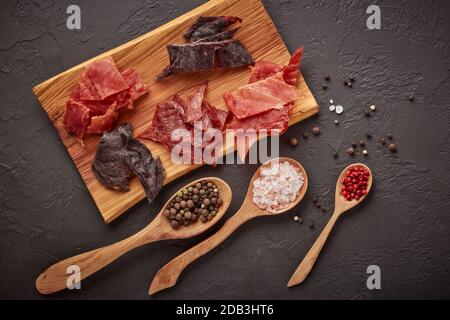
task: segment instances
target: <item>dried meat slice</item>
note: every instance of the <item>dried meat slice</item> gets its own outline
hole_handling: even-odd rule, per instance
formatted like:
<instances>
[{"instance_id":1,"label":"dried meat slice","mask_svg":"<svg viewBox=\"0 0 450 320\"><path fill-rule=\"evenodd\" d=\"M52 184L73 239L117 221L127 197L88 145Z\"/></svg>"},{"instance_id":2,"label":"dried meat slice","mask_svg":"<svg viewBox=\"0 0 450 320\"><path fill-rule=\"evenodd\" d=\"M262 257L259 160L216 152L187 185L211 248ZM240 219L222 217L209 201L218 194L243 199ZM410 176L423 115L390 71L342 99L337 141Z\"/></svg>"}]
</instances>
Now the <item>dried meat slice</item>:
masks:
<instances>
[{"instance_id":1,"label":"dried meat slice","mask_svg":"<svg viewBox=\"0 0 450 320\"><path fill-rule=\"evenodd\" d=\"M154 159L150 151L141 143L133 137L131 125L125 122L110 132L105 132L100 141L92 166L92 170L99 181L107 188L122 191L129 191L128 180L137 175L143 186L149 202L153 202L161 189L165 175L165 171L159 158Z\"/></svg>"},{"instance_id":2,"label":"dried meat slice","mask_svg":"<svg viewBox=\"0 0 450 320\"><path fill-rule=\"evenodd\" d=\"M262 60L258 60L260 61L256 61L254 65L251 69L251 74L248 83L252 83L265 79L278 73L284 70L286 66L279 64L278 64L268 61Z\"/></svg>"},{"instance_id":3,"label":"dried meat slice","mask_svg":"<svg viewBox=\"0 0 450 320\"><path fill-rule=\"evenodd\" d=\"M300 64L303 50L302 46L301 48L297 49L291 57L289 62L284 71L283 75L284 81L288 84L295 86L297 85L299 73Z\"/></svg>"},{"instance_id":4,"label":"dried meat slice","mask_svg":"<svg viewBox=\"0 0 450 320\"><path fill-rule=\"evenodd\" d=\"M106 131L110 131L112 129L115 122L118 116L117 109L116 111L117 106L117 102L114 102L108 109L105 114L91 117L91 121L90 124L87 128L87 133L92 134L102 133Z\"/></svg>"},{"instance_id":5,"label":"dried meat slice","mask_svg":"<svg viewBox=\"0 0 450 320\"><path fill-rule=\"evenodd\" d=\"M88 65L86 69L86 73L92 82L99 96L104 99L112 95L125 90L129 89L130 86L124 78L118 69L114 61L111 57L109 57L104 59L96 61Z\"/></svg>"},{"instance_id":6,"label":"dried meat slice","mask_svg":"<svg viewBox=\"0 0 450 320\"><path fill-rule=\"evenodd\" d=\"M221 41L225 40L232 39L236 33L240 28L235 28L235 29L224 31L220 33L195 41L198 42L214 42Z\"/></svg>"},{"instance_id":7,"label":"dried meat slice","mask_svg":"<svg viewBox=\"0 0 450 320\"><path fill-rule=\"evenodd\" d=\"M231 120L227 125L227 129L237 130L241 129L245 132L254 132L257 134L262 130L267 130L265 133L269 135L284 133L288 128L289 112L290 108L287 106L281 109L273 109L261 114L244 119L239 119L233 115ZM245 157L252 146L257 140L256 135L247 135L248 140L241 142L237 141L237 151L238 155L242 161L245 161Z\"/></svg>"},{"instance_id":8,"label":"dried meat slice","mask_svg":"<svg viewBox=\"0 0 450 320\"><path fill-rule=\"evenodd\" d=\"M192 26L188 30L183 36L187 41L191 42L202 41L203 39L211 37L221 33L229 26L237 22L243 22L239 17L231 16L210 16L206 17L200 16Z\"/></svg>"},{"instance_id":9,"label":"dried meat slice","mask_svg":"<svg viewBox=\"0 0 450 320\"><path fill-rule=\"evenodd\" d=\"M85 133L86 129L90 122L89 109L84 105L74 100L70 99L69 100L66 105L66 109L63 120L65 130L70 133L74 133L77 137L81 144L83 144L83 137Z\"/></svg>"},{"instance_id":10,"label":"dried meat slice","mask_svg":"<svg viewBox=\"0 0 450 320\"><path fill-rule=\"evenodd\" d=\"M87 101L91 101L102 100L95 87L94 84L87 74L87 72L83 71L80 76L79 85L79 96L80 100Z\"/></svg>"},{"instance_id":11,"label":"dried meat slice","mask_svg":"<svg viewBox=\"0 0 450 320\"><path fill-rule=\"evenodd\" d=\"M206 111L206 113L211 121L212 127L221 130L219 131L223 131L225 127L226 122L228 118L229 112L214 107L209 104L208 102L204 101L203 106L203 107Z\"/></svg>"},{"instance_id":12,"label":"dried meat slice","mask_svg":"<svg viewBox=\"0 0 450 320\"><path fill-rule=\"evenodd\" d=\"M135 69L131 68L127 68L121 73L126 82L128 83L129 87L128 93L132 100L134 101L136 100L149 91L148 87L144 82L140 76Z\"/></svg>"},{"instance_id":13,"label":"dried meat slice","mask_svg":"<svg viewBox=\"0 0 450 320\"><path fill-rule=\"evenodd\" d=\"M282 109L284 105L296 99L297 97L297 93L295 87L285 83L281 72L277 74L256 82L242 86L237 91L231 92L226 92L223 97L228 108L237 118L242 119L252 116L274 109Z\"/></svg>"},{"instance_id":14,"label":"dried meat slice","mask_svg":"<svg viewBox=\"0 0 450 320\"><path fill-rule=\"evenodd\" d=\"M170 61L170 65L163 70L156 78L156 80L161 80L171 75L182 73L186 73L204 71L210 71L218 69L234 68L251 65L255 62L243 44L236 40L226 40L218 42L204 42L184 44L171 44L167 46Z\"/></svg>"},{"instance_id":15,"label":"dried meat slice","mask_svg":"<svg viewBox=\"0 0 450 320\"><path fill-rule=\"evenodd\" d=\"M170 101L158 104L150 126L139 135L139 138L152 140L156 142L160 143L170 150L173 148L176 143L172 141L171 137L173 130L180 129L190 130L183 121L184 103L182 99L179 96L175 95Z\"/></svg>"},{"instance_id":16,"label":"dried meat slice","mask_svg":"<svg viewBox=\"0 0 450 320\"><path fill-rule=\"evenodd\" d=\"M202 106L205 93L207 85L207 83L198 87L192 96L189 97L185 106L183 118L183 121L189 123L193 125L195 121L199 121L203 116Z\"/></svg>"}]
</instances>

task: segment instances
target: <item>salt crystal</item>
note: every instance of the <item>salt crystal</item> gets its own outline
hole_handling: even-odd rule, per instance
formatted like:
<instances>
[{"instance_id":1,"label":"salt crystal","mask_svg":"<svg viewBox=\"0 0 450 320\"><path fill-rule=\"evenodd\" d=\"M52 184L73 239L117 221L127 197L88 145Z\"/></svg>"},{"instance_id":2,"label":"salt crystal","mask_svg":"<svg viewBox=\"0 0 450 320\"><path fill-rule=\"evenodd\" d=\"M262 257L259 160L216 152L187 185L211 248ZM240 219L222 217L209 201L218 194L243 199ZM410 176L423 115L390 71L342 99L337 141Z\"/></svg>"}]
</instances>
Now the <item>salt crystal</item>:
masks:
<instances>
[{"instance_id":1,"label":"salt crystal","mask_svg":"<svg viewBox=\"0 0 450 320\"><path fill-rule=\"evenodd\" d=\"M330 105L329 108L330 111L334 111L336 107L334 105Z\"/></svg>"},{"instance_id":2,"label":"salt crystal","mask_svg":"<svg viewBox=\"0 0 450 320\"><path fill-rule=\"evenodd\" d=\"M333 104L334 103L332 99L329 100L330 104Z\"/></svg>"},{"instance_id":3,"label":"salt crystal","mask_svg":"<svg viewBox=\"0 0 450 320\"><path fill-rule=\"evenodd\" d=\"M341 105L337 105L336 108L336 112L337 114L341 114L344 110L342 106Z\"/></svg>"},{"instance_id":4,"label":"salt crystal","mask_svg":"<svg viewBox=\"0 0 450 320\"><path fill-rule=\"evenodd\" d=\"M304 177L299 171L299 169L285 161L285 162L279 164L275 162L271 167L262 169L259 178L254 181L253 186L253 201L258 207L271 213L275 213L286 207L296 199L304 182Z\"/></svg>"}]
</instances>

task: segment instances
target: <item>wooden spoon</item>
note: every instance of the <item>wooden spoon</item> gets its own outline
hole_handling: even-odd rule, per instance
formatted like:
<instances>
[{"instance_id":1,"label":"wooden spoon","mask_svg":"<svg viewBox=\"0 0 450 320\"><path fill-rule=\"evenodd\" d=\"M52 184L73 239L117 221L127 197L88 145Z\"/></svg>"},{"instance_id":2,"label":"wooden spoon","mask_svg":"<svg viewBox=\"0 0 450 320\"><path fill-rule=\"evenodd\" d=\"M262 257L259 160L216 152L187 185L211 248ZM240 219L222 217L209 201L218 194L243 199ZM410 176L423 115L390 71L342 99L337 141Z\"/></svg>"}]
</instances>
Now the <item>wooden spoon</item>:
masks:
<instances>
[{"instance_id":1,"label":"wooden spoon","mask_svg":"<svg viewBox=\"0 0 450 320\"><path fill-rule=\"evenodd\" d=\"M317 259L319 254L338 218L345 212L354 207L364 200L371 188L373 179L371 171L366 165L359 163L351 164L343 170L338 179L335 192L335 209L333 215L316 241L302 261L290 279L287 286L291 287L303 282L312 269ZM342 180L343 180L348 169L355 166L363 167L369 171L370 175L367 184L367 193L358 200L354 199L350 201L346 200L341 194Z\"/></svg>"},{"instance_id":2,"label":"wooden spoon","mask_svg":"<svg viewBox=\"0 0 450 320\"><path fill-rule=\"evenodd\" d=\"M213 235L172 260L159 270L153 280L149 289L149 294L155 294L155 293L175 285L182 271L191 263L208 252L216 247L226 239L240 226L249 220L257 217L275 215L283 213L295 207L303 198L308 186L308 180L306 172L300 163L290 158L280 157L267 162L258 169L252 178L245 198L243 203L239 210L230 218L225 223L220 230ZM269 167L278 160L281 163L286 161L300 170L304 178L304 183L296 199L285 208L275 213L270 213L256 206L252 200L253 194L253 183L260 175L261 169Z\"/></svg>"},{"instance_id":3,"label":"wooden spoon","mask_svg":"<svg viewBox=\"0 0 450 320\"><path fill-rule=\"evenodd\" d=\"M223 200L223 203L219 209L214 219L205 223L199 221L186 227L182 226L176 230L171 227L167 219L163 216L163 212L175 195L169 199L158 215L154 218L152 222L143 229L135 234L119 242L91 251L63 260L51 266L42 273L36 280L36 288L42 294L50 294L67 288L67 268L72 265L77 265L81 271L80 279L84 279L96 272L131 250L145 244L162 240L175 239L183 239L193 237L207 230L223 217L231 202L232 197L232 193L231 189L227 183L221 179L214 177L207 177L195 181L186 185L183 189L203 180L211 181L218 187L220 196Z\"/></svg>"}]
</instances>

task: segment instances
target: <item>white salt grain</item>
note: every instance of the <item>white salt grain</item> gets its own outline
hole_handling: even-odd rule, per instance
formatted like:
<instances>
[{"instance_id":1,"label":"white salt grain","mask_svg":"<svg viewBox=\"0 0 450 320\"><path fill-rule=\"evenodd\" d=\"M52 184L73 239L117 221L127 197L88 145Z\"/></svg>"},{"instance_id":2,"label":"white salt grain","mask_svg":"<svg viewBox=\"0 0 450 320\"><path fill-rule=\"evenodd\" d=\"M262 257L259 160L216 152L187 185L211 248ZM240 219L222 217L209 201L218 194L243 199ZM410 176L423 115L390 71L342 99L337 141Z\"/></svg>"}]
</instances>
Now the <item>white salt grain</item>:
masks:
<instances>
[{"instance_id":1,"label":"white salt grain","mask_svg":"<svg viewBox=\"0 0 450 320\"><path fill-rule=\"evenodd\" d=\"M329 108L330 111L334 111L336 107L334 105L330 105Z\"/></svg>"},{"instance_id":2,"label":"white salt grain","mask_svg":"<svg viewBox=\"0 0 450 320\"><path fill-rule=\"evenodd\" d=\"M335 102L331 99L329 100L330 104L333 104Z\"/></svg>"},{"instance_id":3,"label":"white salt grain","mask_svg":"<svg viewBox=\"0 0 450 320\"><path fill-rule=\"evenodd\" d=\"M342 106L341 105L337 105L336 108L336 112L337 114L341 114L344 110Z\"/></svg>"},{"instance_id":4,"label":"white salt grain","mask_svg":"<svg viewBox=\"0 0 450 320\"><path fill-rule=\"evenodd\" d=\"M286 207L296 199L304 182L304 177L296 167L285 161L282 163L274 163L271 167L262 169L259 178L256 179L253 184L253 201L258 207L271 213L275 213Z\"/></svg>"}]
</instances>

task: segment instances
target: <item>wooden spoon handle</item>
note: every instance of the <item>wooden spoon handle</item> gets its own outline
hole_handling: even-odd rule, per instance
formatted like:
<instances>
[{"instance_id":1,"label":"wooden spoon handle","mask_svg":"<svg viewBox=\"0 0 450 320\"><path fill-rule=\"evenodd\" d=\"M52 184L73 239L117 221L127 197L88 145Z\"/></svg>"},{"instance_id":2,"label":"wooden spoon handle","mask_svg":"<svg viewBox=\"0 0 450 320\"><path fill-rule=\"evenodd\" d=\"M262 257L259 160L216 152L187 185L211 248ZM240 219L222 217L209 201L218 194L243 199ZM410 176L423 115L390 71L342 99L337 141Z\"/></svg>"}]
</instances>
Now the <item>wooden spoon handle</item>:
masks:
<instances>
[{"instance_id":1,"label":"wooden spoon handle","mask_svg":"<svg viewBox=\"0 0 450 320\"><path fill-rule=\"evenodd\" d=\"M298 267L292 276L288 283L288 287L291 287L303 282L308 275L312 269L327 239L339 216L340 215L335 212L323 230L320 235L311 248Z\"/></svg>"},{"instance_id":2,"label":"wooden spoon handle","mask_svg":"<svg viewBox=\"0 0 450 320\"><path fill-rule=\"evenodd\" d=\"M170 287L174 286L183 270L191 263L216 247L221 243L241 225L252 218L239 213L244 211L240 211L227 220L220 230L211 236L175 258L168 263L158 271L153 280L149 289L149 294L153 294Z\"/></svg>"},{"instance_id":3,"label":"wooden spoon handle","mask_svg":"<svg viewBox=\"0 0 450 320\"><path fill-rule=\"evenodd\" d=\"M146 236L149 230L146 228L136 234L119 242L97 249L63 260L47 268L36 280L36 289L42 294L50 294L67 288L72 282L70 278L75 269L80 271L80 280L84 279L101 269L132 249L149 242L155 241L157 239L152 239ZM75 266L73 269L69 266Z\"/></svg>"}]
</instances>

